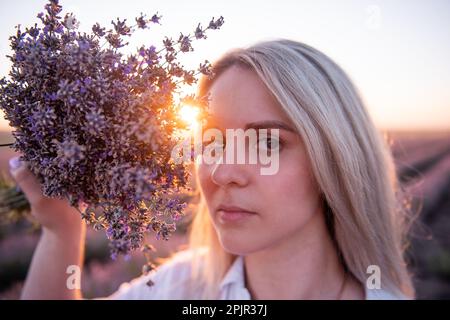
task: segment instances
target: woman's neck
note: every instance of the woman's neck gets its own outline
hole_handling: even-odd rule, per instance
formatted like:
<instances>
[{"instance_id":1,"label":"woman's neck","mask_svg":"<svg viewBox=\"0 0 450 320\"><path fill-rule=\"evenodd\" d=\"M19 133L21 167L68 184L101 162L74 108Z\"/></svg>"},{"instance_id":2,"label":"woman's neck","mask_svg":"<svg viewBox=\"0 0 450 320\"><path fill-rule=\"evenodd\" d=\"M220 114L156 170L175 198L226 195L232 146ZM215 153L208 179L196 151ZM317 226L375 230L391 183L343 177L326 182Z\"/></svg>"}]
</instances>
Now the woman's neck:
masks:
<instances>
[{"instance_id":1,"label":"woman's neck","mask_svg":"<svg viewBox=\"0 0 450 320\"><path fill-rule=\"evenodd\" d=\"M322 213L315 215L296 236L291 236L268 248L248 255L244 259L245 263L246 285L253 299L336 299L348 296L347 287L355 287L354 280L348 276L346 281L345 272L338 256L337 251L326 227Z\"/></svg>"}]
</instances>

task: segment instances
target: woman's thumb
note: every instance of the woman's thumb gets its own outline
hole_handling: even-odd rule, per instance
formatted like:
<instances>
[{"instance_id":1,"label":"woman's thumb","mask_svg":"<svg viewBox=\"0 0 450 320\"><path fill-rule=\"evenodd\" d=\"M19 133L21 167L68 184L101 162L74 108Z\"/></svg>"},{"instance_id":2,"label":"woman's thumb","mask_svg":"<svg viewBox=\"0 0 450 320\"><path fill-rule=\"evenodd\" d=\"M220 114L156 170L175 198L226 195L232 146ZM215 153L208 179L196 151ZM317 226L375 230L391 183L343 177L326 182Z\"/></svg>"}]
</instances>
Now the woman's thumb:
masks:
<instances>
[{"instance_id":1,"label":"woman's thumb","mask_svg":"<svg viewBox=\"0 0 450 320\"><path fill-rule=\"evenodd\" d=\"M9 160L10 171L12 176L18 185L27 197L28 201L32 204L42 198L42 193L40 184L36 178L31 172L28 168L26 162L21 161L19 156L15 156Z\"/></svg>"}]
</instances>

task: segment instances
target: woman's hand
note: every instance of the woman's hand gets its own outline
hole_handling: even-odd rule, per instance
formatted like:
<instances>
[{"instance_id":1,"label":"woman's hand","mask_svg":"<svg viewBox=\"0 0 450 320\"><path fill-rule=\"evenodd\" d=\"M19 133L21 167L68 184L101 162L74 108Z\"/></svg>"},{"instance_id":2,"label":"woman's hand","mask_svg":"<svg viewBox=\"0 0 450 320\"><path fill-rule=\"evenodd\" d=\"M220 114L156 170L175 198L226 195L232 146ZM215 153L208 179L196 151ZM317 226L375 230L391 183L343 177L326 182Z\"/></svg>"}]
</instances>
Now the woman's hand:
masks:
<instances>
[{"instance_id":1,"label":"woman's hand","mask_svg":"<svg viewBox=\"0 0 450 320\"><path fill-rule=\"evenodd\" d=\"M31 213L43 227L42 235L34 253L33 257L21 295L21 299L78 299L82 297L80 288L72 288L67 285L67 271L69 267L78 266L81 270L83 265L85 238L85 226L77 209L70 206L67 200L53 199L43 195L40 183L27 167L26 163L19 161L18 157L10 158L10 173L24 193L31 205Z\"/></svg>"},{"instance_id":2,"label":"woman's hand","mask_svg":"<svg viewBox=\"0 0 450 320\"><path fill-rule=\"evenodd\" d=\"M74 232L77 233L81 229L82 221L81 216L77 209L70 206L68 200L50 198L43 195L41 185L37 179L27 167L27 163L19 160L19 157L12 157L9 162L11 175L24 193L30 204L32 214L42 226L44 229L59 235L68 235ZM85 210L80 205L80 210Z\"/></svg>"}]
</instances>

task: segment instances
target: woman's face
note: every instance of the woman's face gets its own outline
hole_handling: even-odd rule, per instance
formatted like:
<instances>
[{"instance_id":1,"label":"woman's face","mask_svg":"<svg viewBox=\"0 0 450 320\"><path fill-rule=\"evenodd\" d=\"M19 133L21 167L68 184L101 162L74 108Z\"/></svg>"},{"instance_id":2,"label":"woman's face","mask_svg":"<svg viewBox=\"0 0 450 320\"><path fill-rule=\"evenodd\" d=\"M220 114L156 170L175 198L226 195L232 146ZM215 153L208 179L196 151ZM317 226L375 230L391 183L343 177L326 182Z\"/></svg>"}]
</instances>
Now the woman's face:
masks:
<instances>
[{"instance_id":1,"label":"woman's face","mask_svg":"<svg viewBox=\"0 0 450 320\"><path fill-rule=\"evenodd\" d=\"M199 183L213 223L223 248L229 253L243 255L270 248L290 240L299 234L301 230L317 213L319 198L318 189L312 175L310 163L304 146L292 123L283 112L280 106L254 72L234 66L228 69L216 79L210 90L210 100L211 123L207 126L221 130L225 138L225 129L267 128L270 133L271 128L279 129L279 145L272 143L271 152L279 152L278 169L273 175L261 175L261 163L251 164L247 160L244 164L228 163L224 160L213 164L201 163L197 166ZM265 144L266 138L258 141L258 149ZM225 146L223 156L230 151Z\"/></svg>"}]
</instances>

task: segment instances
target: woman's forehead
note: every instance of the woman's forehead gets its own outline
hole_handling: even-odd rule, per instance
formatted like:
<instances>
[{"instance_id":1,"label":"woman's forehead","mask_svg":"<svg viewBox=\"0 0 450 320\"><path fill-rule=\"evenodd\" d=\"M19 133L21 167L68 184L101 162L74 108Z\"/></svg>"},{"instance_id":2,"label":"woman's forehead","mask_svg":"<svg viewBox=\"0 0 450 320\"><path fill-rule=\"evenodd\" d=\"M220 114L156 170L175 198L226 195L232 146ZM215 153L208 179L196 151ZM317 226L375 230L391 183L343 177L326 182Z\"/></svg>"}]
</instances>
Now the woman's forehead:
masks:
<instances>
[{"instance_id":1,"label":"woman's forehead","mask_svg":"<svg viewBox=\"0 0 450 320\"><path fill-rule=\"evenodd\" d=\"M210 95L209 111L210 115L208 122L221 126L232 124L236 127L238 122L242 126L250 122L270 120L288 121L280 105L256 74L255 72L238 67L230 67L215 80L209 91Z\"/></svg>"}]
</instances>

